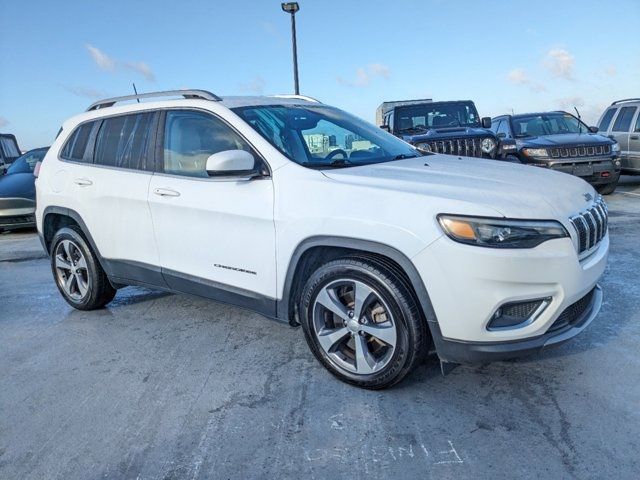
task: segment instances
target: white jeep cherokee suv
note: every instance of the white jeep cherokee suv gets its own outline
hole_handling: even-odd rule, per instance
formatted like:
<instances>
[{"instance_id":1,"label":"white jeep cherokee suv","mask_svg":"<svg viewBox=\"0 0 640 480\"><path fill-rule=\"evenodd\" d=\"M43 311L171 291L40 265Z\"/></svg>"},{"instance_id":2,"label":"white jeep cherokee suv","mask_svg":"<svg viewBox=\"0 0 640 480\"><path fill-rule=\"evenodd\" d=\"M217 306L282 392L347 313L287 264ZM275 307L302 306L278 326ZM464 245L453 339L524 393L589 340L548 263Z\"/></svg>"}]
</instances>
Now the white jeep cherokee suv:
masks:
<instances>
[{"instance_id":1,"label":"white jeep cherokee suv","mask_svg":"<svg viewBox=\"0 0 640 480\"><path fill-rule=\"evenodd\" d=\"M603 298L597 283L605 268L609 246L606 205L593 188L579 178L543 169L493 161L435 154L424 155L398 138L340 110L302 96L220 97L200 89L105 99L65 123L41 165L37 182L37 226L61 294L75 309L98 309L112 300L118 288L134 284L199 295L243 307L301 326L311 351L328 370L342 380L366 388L385 388L403 379L433 346L442 363L476 362L528 354L573 337L595 318ZM177 98L116 105L121 102L169 95Z\"/></svg>"}]
</instances>

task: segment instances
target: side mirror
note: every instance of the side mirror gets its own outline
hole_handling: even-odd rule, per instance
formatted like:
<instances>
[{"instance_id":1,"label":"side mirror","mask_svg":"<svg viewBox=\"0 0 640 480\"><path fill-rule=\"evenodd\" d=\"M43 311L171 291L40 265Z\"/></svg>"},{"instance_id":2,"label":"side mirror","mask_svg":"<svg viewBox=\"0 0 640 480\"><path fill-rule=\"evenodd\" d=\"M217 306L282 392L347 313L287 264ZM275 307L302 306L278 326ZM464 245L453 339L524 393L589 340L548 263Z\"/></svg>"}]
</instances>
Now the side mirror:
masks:
<instances>
[{"instance_id":1,"label":"side mirror","mask_svg":"<svg viewBox=\"0 0 640 480\"><path fill-rule=\"evenodd\" d=\"M243 150L227 150L213 154L207 158L206 165L206 170L209 176L214 177L248 177L252 178L261 174L255 167L256 162L253 155Z\"/></svg>"},{"instance_id":2,"label":"side mirror","mask_svg":"<svg viewBox=\"0 0 640 480\"><path fill-rule=\"evenodd\" d=\"M491 127L491 118L489 117L482 117L481 122L482 127L488 129L492 128Z\"/></svg>"},{"instance_id":3,"label":"side mirror","mask_svg":"<svg viewBox=\"0 0 640 480\"><path fill-rule=\"evenodd\" d=\"M599 131L598 127L594 126L589 126L591 127L588 127L589 132L593 133L597 133Z\"/></svg>"},{"instance_id":4,"label":"side mirror","mask_svg":"<svg viewBox=\"0 0 640 480\"><path fill-rule=\"evenodd\" d=\"M390 133L390 127L387 125L380 125L380 127L379 128L386 131Z\"/></svg>"}]
</instances>

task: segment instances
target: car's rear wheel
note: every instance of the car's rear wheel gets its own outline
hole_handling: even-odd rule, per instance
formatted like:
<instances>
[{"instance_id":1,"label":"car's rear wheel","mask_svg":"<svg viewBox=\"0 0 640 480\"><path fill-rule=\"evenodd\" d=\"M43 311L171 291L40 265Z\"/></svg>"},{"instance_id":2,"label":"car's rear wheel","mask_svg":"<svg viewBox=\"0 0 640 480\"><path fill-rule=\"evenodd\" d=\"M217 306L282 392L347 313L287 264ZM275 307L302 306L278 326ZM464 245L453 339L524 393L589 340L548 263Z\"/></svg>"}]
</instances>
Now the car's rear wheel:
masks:
<instances>
[{"instance_id":1,"label":"car's rear wheel","mask_svg":"<svg viewBox=\"0 0 640 480\"><path fill-rule=\"evenodd\" d=\"M64 298L74 308L82 310L91 310L103 307L114 298L116 291L110 283L95 254L79 232L71 228L61 228L55 235L52 241L51 256L51 267L57 287Z\"/></svg>"},{"instance_id":2,"label":"car's rear wheel","mask_svg":"<svg viewBox=\"0 0 640 480\"><path fill-rule=\"evenodd\" d=\"M406 284L395 272L370 259L344 258L327 263L316 270L309 279L303 289L300 309L302 325L308 345L318 360L333 374L341 380L364 388L375 389L387 388L403 379L423 357L427 347L427 330L416 303Z\"/></svg>"}]
</instances>

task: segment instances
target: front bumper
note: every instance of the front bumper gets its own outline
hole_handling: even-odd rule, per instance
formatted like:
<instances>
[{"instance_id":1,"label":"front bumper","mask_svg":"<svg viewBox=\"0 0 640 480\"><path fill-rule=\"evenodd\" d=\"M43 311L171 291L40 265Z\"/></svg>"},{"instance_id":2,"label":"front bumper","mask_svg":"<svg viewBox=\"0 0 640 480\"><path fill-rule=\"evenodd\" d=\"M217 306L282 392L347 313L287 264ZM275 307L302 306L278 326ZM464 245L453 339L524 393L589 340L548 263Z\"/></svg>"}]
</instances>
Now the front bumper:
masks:
<instances>
[{"instance_id":1,"label":"front bumper","mask_svg":"<svg viewBox=\"0 0 640 480\"><path fill-rule=\"evenodd\" d=\"M0 229L14 229L32 227L36 225L35 216L35 201L23 198L0 198Z\"/></svg>"},{"instance_id":2,"label":"front bumper","mask_svg":"<svg viewBox=\"0 0 640 480\"><path fill-rule=\"evenodd\" d=\"M465 362L522 355L569 338L576 334L590 322L597 313L603 296L596 286L605 269L609 247L609 238L607 233L594 252L584 259L579 258L572 238L550 240L532 249L492 249L459 244L444 235L412 259L426 286L436 319L429 324L436 348L441 359L453 362ZM534 299L548 299L547 305L534 320L507 328L488 329L494 314L507 303L530 301ZM553 326L565 310L587 295L594 290L586 316L572 322L569 327L558 330Z\"/></svg>"},{"instance_id":3,"label":"front bumper","mask_svg":"<svg viewBox=\"0 0 640 480\"><path fill-rule=\"evenodd\" d=\"M463 342L447 339L437 335L433 336L438 355L442 361L461 364L468 363L481 363L537 354L548 347L558 345L576 336L590 324L597 315L602 304L603 296L601 288L597 285L595 286L588 307L576 318L567 323L561 329L556 329L536 337L509 342L484 343L480 342Z\"/></svg>"},{"instance_id":4,"label":"front bumper","mask_svg":"<svg viewBox=\"0 0 640 480\"><path fill-rule=\"evenodd\" d=\"M553 170L578 176L592 185L605 185L617 181L620 175L621 167L615 167L614 160L616 157L602 159L602 157L582 157L578 159L551 160L545 166Z\"/></svg>"}]
</instances>

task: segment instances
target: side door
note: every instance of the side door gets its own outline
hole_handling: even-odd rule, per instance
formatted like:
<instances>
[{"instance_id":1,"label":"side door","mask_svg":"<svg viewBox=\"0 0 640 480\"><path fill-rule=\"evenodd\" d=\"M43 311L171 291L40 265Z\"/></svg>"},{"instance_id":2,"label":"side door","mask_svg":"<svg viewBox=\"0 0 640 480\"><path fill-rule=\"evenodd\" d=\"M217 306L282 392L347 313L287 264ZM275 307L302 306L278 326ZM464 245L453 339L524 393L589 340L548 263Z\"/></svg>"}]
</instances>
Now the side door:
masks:
<instances>
[{"instance_id":1,"label":"side door","mask_svg":"<svg viewBox=\"0 0 640 480\"><path fill-rule=\"evenodd\" d=\"M633 169L635 172L640 173L640 109L638 109L631 133L629 139L628 155L627 164L629 169Z\"/></svg>"},{"instance_id":2,"label":"side door","mask_svg":"<svg viewBox=\"0 0 640 480\"><path fill-rule=\"evenodd\" d=\"M621 107L615 119L609 136L617 141L620 144L622 164L623 168L630 168L629 143L630 132L632 125L632 121L638 108L634 106L627 106L625 107Z\"/></svg>"},{"instance_id":3,"label":"side door","mask_svg":"<svg viewBox=\"0 0 640 480\"><path fill-rule=\"evenodd\" d=\"M154 167L155 132L159 116L158 112L140 112L104 118L93 123L90 133L79 131L82 135L88 135L88 145L83 161L69 169L69 179L76 207L104 261L104 268L110 276L126 281L140 282L152 285L165 286L160 270L158 256L147 198Z\"/></svg>"},{"instance_id":4,"label":"side door","mask_svg":"<svg viewBox=\"0 0 640 480\"><path fill-rule=\"evenodd\" d=\"M149 192L149 200L162 270L166 282L172 289L204 296L271 314L275 314L276 282L274 204L273 184L270 175L251 180L235 177L209 177L205 168L208 156L224 151L240 149L250 152L260 167L268 168L256 151L241 135L222 119L210 112L199 110L166 110L161 121L161 160L158 173L153 176Z\"/></svg>"}]
</instances>

